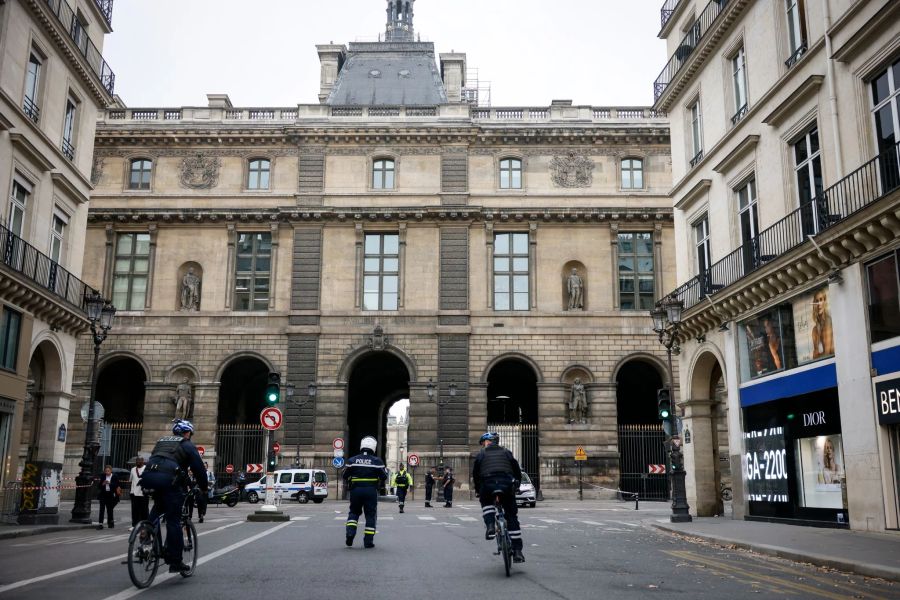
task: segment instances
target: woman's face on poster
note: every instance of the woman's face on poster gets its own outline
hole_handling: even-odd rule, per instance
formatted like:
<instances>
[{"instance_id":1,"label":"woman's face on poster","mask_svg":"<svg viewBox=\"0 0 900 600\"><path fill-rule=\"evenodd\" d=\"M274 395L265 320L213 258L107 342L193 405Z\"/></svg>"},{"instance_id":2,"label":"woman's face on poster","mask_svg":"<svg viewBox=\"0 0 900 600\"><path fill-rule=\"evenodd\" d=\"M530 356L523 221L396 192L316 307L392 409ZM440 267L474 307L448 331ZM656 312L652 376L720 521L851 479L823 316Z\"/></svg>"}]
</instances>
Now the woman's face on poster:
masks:
<instances>
[{"instance_id":1,"label":"woman's face on poster","mask_svg":"<svg viewBox=\"0 0 900 600\"><path fill-rule=\"evenodd\" d=\"M832 462L834 455L834 447L832 441L828 438L826 438L823 447L823 455L828 462Z\"/></svg>"},{"instance_id":2,"label":"woman's face on poster","mask_svg":"<svg viewBox=\"0 0 900 600\"><path fill-rule=\"evenodd\" d=\"M824 318L827 313L827 294L823 291L819 291L814 295L813 302L813 316L818 319Z\"/></svg>"}]
</instances>

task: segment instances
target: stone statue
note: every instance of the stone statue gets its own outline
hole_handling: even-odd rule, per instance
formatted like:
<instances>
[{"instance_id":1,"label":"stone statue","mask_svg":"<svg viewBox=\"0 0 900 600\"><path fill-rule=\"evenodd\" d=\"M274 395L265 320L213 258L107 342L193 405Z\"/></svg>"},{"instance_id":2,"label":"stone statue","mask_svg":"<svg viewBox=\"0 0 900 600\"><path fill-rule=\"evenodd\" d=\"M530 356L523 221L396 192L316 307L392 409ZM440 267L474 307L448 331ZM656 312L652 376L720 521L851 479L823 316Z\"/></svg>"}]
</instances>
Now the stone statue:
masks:
<instances>
[{"instance_id":1,"label":"stone statue","mask_svg":"<svg viewBox=\"0 0 900 600\"><path fill-rule=\"evenodd\" d=\"M176 389L175 406L175 419L189 419L192 407L192 397L191 386L189 382L189 378L184 377L182 383L178 385Z\"/></svg>"},{"instance_id":2,"label":"stone statue","mask_svg":"<svg viewBox=\"0 0 900 600\"><path fill-rule=\"evenodd\" d=\"M182 281L181 300L181 311L195 311L199 309L200 297L200 286L201 280L196 274L195 276L193 267L190 267L184 276Z\"/></svg>"},{"instance_id":3,"label":"stone statue","mask_svg":"<svg viewBox=\"0 0 900 600\"><path fill-rule=\"evenodd\" d=\"M576 378L573 383L569 405L569 422L573 423L577 422L582 423L587 423L587 414L588 408L585 387L580 378Z\"/></svg>"},{"instance_id":4,"label":"stone statue","mask_svg":"<svg viewBox=\"0 0 900 600\"><path fill-rule=\"evenodd\" d=\"M579 310L583 308L583 289L584 287L583 280L577 273L577 268L572 268L571 274L567 279L567 289L569 297L568 308L570 310Z\"/></svg>"}]
</instances>

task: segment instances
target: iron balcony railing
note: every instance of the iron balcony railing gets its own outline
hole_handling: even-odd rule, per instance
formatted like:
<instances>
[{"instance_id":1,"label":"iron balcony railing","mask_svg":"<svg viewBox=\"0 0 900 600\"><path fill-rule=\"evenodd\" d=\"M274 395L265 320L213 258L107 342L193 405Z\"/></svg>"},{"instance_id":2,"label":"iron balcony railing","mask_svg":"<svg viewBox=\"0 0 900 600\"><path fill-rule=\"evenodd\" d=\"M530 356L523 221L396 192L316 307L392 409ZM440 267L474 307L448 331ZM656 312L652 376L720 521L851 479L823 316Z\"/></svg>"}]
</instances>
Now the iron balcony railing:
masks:
<instances>
[{"instance_id":1,"label":"iron balcony railing","mask_svg":"<svg viewBox=\"0 0 900 600\"><path fill-rule=\"evenodd\" d=\"M114 92L115 75L93 42L88 38L82 28L74 26L77 16L70 6L64 0L45 0L46 4L75 44L79 52L83 55L93 72L99 79L103 87L111 96Z\"/></svg>"},{"instance_id":2,"label":"iron balcony railing","mask_svg":"<svg viewBox=\"0 0 900 600\"><path fill-rule=\"evenodd\" d=\"M84 297L98 292L73 275L48 256L39 251L0 223L0 263L29 279L44 289L57 296L78 309L84 310Z\"/></svg>"},{"instance_id":3,"label":"iron balcony railing","mask_svg":"<svg viewBox=\"0 0 900 600\"><path fill-rule=\"evenodd\" d=\"M900 188L900 142L869 161L770 227L762 231L758 236L743 244L700 274L689 280L668 295L684 302L685 308L690 308L706 298L732 285L783 254L806 243L809 236L816 235L840 223L852 215Z\"/></svg>"},{"instance_id":4,"label":"iron balcony railing","mask_svg":"<svg viewBox=\"0 0 900 600\"><path fill-rule=\"evenodd\" d=\"M62 140L61 149L64 154L70 161L74 160L75 152L75 147L66 139Z\"/></svg>"},{"instance_id":5,"label":"iron balcony railing","mask_svg":"<svg viewBox=\"0 0 900 600\"><path fill-rule=\"evenodd\" d=\"M664 28L671 17L674 14L682 0L666 0L663 5L661 9L661 29Z\"/></svg>"},{"instance_id":6,"label":"iron balcony railing","mask_svg":"<svg viewBox=\"0 0 900 600\"><path fill-rule=\"evenodd\" d=\"M704 154L704 152L701 148L694 156L689 162L690 162L690 167L692 168L696 166L703 158Z\"/></svg>"},{"instance_id":7,"label":"iron balcony railing","mask_svg":"<svg viewBox=\"0 0 900 600\"><path fill-rule=\"evenodd\" d=\"M654 82L654 102L659 99L698 45L731 0L711 0L694 23L682 40L675 52Z\"/></svg>"},{"instance_id":8,"label":"iron balcony railing","mask_svg":"<svg viewBox=\"0 0 900 600\"><path fill-rule=\"evenodd\" d=\"M23 101L23 109L27 116L36 124L40 121L40 109L34 101L30 97L26 96Z\"/></svg>"},{"instance_id":9,"label":"iron balcony railing","mask_svg":"<svg viewBox=\"0 0 900 600\"><path fill-rule=\"evenodd\" d=\"M744 103L731 118L731 123L734 127L747 113L749 109L748 104Z\"/></svg>"},{"instance_id":10,"label":"iron balcony railing","mask_svg":"<svg viewBox=\"0 0 900 600\"><path fill-rule=\"evenodd\" d=\"M789 69L806 53L807 49L807 44L804 40L800 45L791 55L785 62L785 64Z\"/></svg>"},{"instance_id":11,"label":"iron balcony railing","mask_svg":"<svg viewBox=\"0 0 900 600\"><path fill-rule=\"evenodd\" d=\"M111 20L113 5L114 0L94 0L95 3L104 17L107 25L111 25Z\"/></svg>"}]
</instances>

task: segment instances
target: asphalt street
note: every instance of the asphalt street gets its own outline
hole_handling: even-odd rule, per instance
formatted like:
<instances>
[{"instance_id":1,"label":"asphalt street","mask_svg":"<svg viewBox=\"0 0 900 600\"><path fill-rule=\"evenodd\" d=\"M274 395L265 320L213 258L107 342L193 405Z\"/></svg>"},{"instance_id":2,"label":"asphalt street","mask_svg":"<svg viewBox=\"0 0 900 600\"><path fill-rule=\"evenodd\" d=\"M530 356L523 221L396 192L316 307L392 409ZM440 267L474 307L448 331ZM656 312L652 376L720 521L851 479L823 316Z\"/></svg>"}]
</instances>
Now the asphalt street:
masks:
<instances>
[{"instance_id":1,"label":"asphalt street","mask_svg":"<svg viewBox=\"0 0 900 600\"><path fill-rule=\"evenodd\" d=\"M188 580L161 570L152 587L142 591L132 587L124 561L129 524L120 522L115 529L73 531L0 541L0 598L28 598L80 600L140 598L243 599L314 597L318 599L403 598L563 598L567 599L657 597L710 598L900 598L900 585L669 536L651 527L654 520L667 520L668 506L644 503L637 512L631 504L550 500L520 511L527 563L513 566L513 577L505 578L501 558L492 554L494 543L484 541L479 505L471 501L456 503L453 508L426 509L416 502L407 505L406 514L399 514L395 504L380 503L376 549L363 549L360 535L351 549L343 545L347 503L329 500L319 505L289 503L282 507L292 518L286 523L249 523L245 516L258 506L211 507L205 523L198 525L200 558L196 574Z\"/></svg>"}]
</instances>

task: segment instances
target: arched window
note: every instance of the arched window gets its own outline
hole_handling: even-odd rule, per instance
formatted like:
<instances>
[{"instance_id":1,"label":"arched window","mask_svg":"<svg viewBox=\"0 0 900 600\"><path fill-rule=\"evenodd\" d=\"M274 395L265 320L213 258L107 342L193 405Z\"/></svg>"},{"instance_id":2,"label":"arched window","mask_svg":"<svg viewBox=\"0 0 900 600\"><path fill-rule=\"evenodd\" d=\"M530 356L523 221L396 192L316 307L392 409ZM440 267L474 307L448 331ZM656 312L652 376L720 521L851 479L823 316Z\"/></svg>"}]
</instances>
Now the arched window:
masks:
<instances>
[{"instance_id":1,"label":"arched window","mask_svg":"<svg viewBox=\"0 0 900 600\"><path fill-rule=\"evenodd\" d=\"M626 158L621 161L621 185L622 189L643 189L643 163L642 159L634 158Z\"/></svg>"},{"instance_id":2,"label":"arched window","mask_svg":"<svg viewBox=\"0 0 900 600\"><path fill-rule=\"evenodd\" d=\"M249 163L247 188L251 190L265 190L269 189L270 170L270 161L267 159L252 159Z\"/></svg>"},{"instance_id":3,"label":"arched window","mask_svg":"<svg viewBox=\"0 0 900 600\"><path fill-rule=\"evenodd\" d=\"M129 189L136 190L150 190L152 167L152 161L145 158L131 159L130 168Z\"/></svg>"},{"instance_id":4,"label":"arched window","mask_svg":"<svg viewBox=\"0 0 900 600\"><path fill-rule=\"evenodd\" d=\"M500 161L500 189L522 189L522 163L521 159L515 158L505 158Z\"/></svg>"},{"instance_id":5,"label":"arched window","mask_svg":"<svg viewBox=\"0 0 900 600\"><path fill-rule=\"evenodd\" d=\"M375 189L393 189L395 178L395 160L388 158L380 158L373 161L372 186Z\"/></svg>"}]
</instances>

